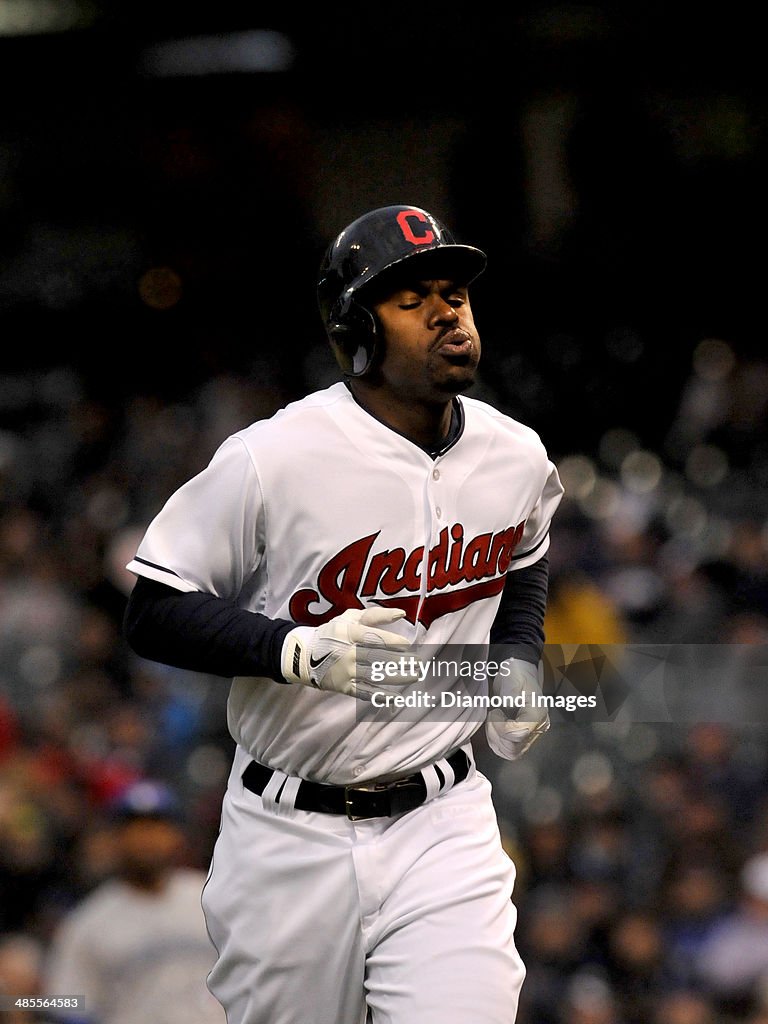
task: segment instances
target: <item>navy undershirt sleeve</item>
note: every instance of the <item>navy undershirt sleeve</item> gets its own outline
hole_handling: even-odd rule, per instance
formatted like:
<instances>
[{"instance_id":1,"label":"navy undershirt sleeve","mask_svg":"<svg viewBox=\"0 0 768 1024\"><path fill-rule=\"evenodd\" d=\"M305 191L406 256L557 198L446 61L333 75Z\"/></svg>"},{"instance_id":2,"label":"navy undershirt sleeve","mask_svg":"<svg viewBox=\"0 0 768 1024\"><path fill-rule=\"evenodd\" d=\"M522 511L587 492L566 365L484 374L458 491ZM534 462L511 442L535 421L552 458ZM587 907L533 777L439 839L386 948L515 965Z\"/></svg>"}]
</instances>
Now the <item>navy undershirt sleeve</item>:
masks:
<instances>
[{"instance_id":1,"label":"navy undershirt sleeve","mask_svg":"<svg viewBox=\"0 0 768 1024\"><path fill-rule=\"evenodd\" d=\"M142 657L178 668L230 678L241 675L266 677L285 683L280 669L283 640L296 623L284 620L276 620L240 608L231 602L206 593L195 592L183 593L172 587L140 576L128 600L124 621L124 634L131 648Z\"/></svg>"},{"instance_id":2,"label":"navy undershirt sleeve","mask_svg":"<svg viewBox=\"0 0 768 1024\"><path fill-rule=\"evenodd\" d=\"M124 631L129 645L141 657L183 669L230 678L241 675L262 676L285 682L281 672L281 653L285 636L296 624L287 620L276 620L240 608L231 602L206 593L185 593L161 583L140 576L129 598L125 614ZM491 644L512 645L514 656L536 664L540 658L544 642L543 625L548 583L548 559L546 555L533 565L508 574L499 609L491 633Z\"/></svg>"},{"instance_id":3,"label":"navy undershirt sleeve","mask_svg":"<svg viewBox=\"0 0 768 1024\"><path fill-rule=\"evenodd\" d=\"M506 654L537 665L541 657L545 640L544 625L548 589L549 559L547 553L534 564L508 573L498 612L491 630L491 645L510 645L513 649Z\"/></svg>"}]
</instances>

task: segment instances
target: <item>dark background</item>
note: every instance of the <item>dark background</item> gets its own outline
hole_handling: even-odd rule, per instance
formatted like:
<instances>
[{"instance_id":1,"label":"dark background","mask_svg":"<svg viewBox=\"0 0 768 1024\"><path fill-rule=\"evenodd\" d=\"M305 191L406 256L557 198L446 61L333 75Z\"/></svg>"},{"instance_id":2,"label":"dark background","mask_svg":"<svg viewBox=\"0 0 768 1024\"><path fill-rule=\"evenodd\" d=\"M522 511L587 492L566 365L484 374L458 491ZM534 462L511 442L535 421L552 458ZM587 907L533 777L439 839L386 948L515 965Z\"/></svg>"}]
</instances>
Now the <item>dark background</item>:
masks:
<instances>
[{"instance_id":1,"label":"dark background","mask_svg":"<svg viewBox=\"0 0 768 1024\"><path fill-rule=\"evenodd\" d=\"M171 492L203 466L226 434L337 378L314 302L315 277L325 246L346 223L372 207L402 202L425 207L490 257L471 294L485 352L476 392L539 431L567 487L553 532L549 644L719 644L759 666L768 638L768 371L764 325L766 120L765 45L756 14L744 5L550 4L264 8L257 5L0 0L0 966L7 940L30 939L35 970L62 915L110 871L100 843L109 801L133 778L160 777L178 788L188 813L191 862L207 867L231 753L221 682L134 659L119 631L130 578L122 571L143 529ZM723 919L741 908L743 864L767 847L765 702L753 685L750 719L719 713L714 723L558 724L519 765L496 762L478 743L478 756L493 779L504 839L518 864L519 940L530 970L519 1024L765 1024L768 1002L758 982L747 992L714 987L703 966L703 942ZM269 30L291 57L281 71L198 73L219 46L231 60L239 33ZM188 37L204 37L197 61L164 75L174 48ZM768 932L757 941L768 975Z\"/></svg>"},{"instance_id":2,"label":"dark background","mask_svg":"<svg viewBox=\"0 0 768 1024\"><path fill-rule=\"evenodd\" d=\"M488 375L557 450L595 445L608 425L629 426L650 446L664 443L696 343L707 337L724 338L740 356L762 353L765 115L759 26L739 7L650 9L641 4L472 6L361 8L276 13L224 2L196 12L184 3L85 6L80 30L0 40L0 72L3 90L0 315L5 366L10 371L64 364L78 367L92 395L115 402L137 390L175 397L219 369L246 371L265 358L291 394L304 391L296 366L323 340L314 305L314 277L324 244L351 218L373 205L403 201L425 206L489 252L490 264L477 298ZM179 36L254 29L281 31L293 47L293 64L281 73L159 77L146 69L151 48ZM142 275L159 266L178 274L180 295L167 310L148 309L137 287Z\"/></svg>"}]
</instances>

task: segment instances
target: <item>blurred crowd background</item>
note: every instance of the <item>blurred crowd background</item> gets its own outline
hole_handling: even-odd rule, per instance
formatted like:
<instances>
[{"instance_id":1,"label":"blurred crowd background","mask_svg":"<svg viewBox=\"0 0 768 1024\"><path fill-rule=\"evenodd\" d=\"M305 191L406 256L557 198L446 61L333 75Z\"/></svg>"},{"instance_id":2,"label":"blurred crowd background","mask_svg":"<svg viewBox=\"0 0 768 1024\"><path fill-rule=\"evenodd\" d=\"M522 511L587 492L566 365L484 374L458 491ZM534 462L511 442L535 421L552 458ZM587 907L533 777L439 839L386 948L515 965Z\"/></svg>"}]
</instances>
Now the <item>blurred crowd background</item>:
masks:
<instances>
[{"instance_id":1,"label":"blurred crowd background","mask_svg":"<svg viewBox=\"0 0 768 1024\"><path fill-rule=\"evenodd\" d=\"M132 581L123 568L149 520L174 489L204 466L224 436L337 377L314 304L315 273L325 244L356 214L393 201L424 206L489 254L489 269L472 291L485 357L475 393L539 430L567 488L553 532L547 642L556 645L724 645L747 656L759 695L768 633L768 361L764 340L766 106L757 29L746 10L531 2L487 11L480 7L272 12L225 3L194 11L180 4L0 1L0 346L0 992L44 991L45 959L58 924L115 868L108 806L129 783L152 778L171 785L184 806L187 864L206 871L232 752L225 721L226 681L138 660L121 639L121 618ZM558 723L521 763L499 763L478 743L478 761L492 779L506 843L518 866L519 943L529 970L518 1024L766 1024L768 1017L768 720L758 701L749 720Z\"/></svg>"}]
</instances>

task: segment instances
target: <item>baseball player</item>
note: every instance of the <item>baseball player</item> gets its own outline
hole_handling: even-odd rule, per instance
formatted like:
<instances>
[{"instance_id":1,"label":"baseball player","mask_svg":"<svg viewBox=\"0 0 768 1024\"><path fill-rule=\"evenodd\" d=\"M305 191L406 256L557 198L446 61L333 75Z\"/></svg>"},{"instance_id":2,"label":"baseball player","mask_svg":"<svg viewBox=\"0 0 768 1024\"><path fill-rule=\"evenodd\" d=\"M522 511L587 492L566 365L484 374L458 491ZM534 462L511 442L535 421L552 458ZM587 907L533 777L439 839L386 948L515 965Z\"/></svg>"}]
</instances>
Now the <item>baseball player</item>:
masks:
<instances>
[{"instance_id":1,"label":"baseball player","mask_svg":"<svg viewBox=\"0 0 768 1024\"><path fill-rule=\"evenodd\" d=\"M534 431L465 393L474 382L481 348L467 289L487 263L483 251L457 242L437 219L421 208L402 205L372 210L348 225L330 246L320 272L318 305L344 379L234 434L220 446L207 468L173 494L149 527L129 567L138 577L126 613L127 638L141 656L232 679L227 718L236 749L202 905L218 958L207 983L226 1009L229 1024L361 1024L511 1024L525 972L514 943L513 866L502 848L488 781L475 768L471 740L484 721L489 744L501 757L517 758L549 725L545 709L510 704L535 688L542 645L550 522L563 493L558 474ZM478 714L474 703L488 679L428 673L414 682L414 666L435 665L434 653L488 649L489 641L512 654L486 673L503 706Z\"/></svg>"},{"instance_id":2,"label":"baseball player","mask_svg":"<svg viewBox=\"0 0 768 1024\"><path fill-rule=\"evenodd\" d=\"M66 915L54 933L46 964L44 991L51 994L79 994L85 1003L80 1009L55 1011L52 1021L69 1024L226 1024L224 1012L203 983L214 958L200 905L201 873L180 863L185 839L177 798L163 783L146 779L128 786L111 807L117 863L113 875L98 885Z\"/></svg>"}]
</instances>

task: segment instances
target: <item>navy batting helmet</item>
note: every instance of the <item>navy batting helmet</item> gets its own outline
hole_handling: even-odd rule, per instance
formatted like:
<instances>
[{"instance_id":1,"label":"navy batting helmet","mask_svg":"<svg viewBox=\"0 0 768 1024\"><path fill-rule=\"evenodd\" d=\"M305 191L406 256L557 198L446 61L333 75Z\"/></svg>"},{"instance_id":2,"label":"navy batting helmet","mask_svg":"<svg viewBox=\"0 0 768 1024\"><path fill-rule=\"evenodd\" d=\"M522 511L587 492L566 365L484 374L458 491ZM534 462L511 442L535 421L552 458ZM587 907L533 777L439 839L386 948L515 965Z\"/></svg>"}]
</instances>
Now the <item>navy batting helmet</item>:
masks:
<instances>
[{"instance_id":1,"label":"navy batting helmet","mask_svg":"<svg viewBox=\"0 0 768 1024\"><path fill-rule=\"evenodd\" d=\"M448 278L464 285L468 284L484 270L487 256L478 248L457 243L443 224L422 208L404 205L394 205L373 210L350 223L330 245L321 266L318 283L318 300L321 314L333 351L345 375L359 378L369 370L377 350L377 322L366 302L369 286L385 272L417 257L421 260L419 274L425 279L432 277Z\"/></svg>"},{"instance_id":2,"label":"navy batting helmet","mask_svg":"<svg viewBox=\"0 0 768 1024\"><path fill-rule=\"evenodd\" d=\"M110 816L115 823L146 817L180 821L181 815L181 808L178 798L171 788L160 780L139 780L129 785L116 796L109 808Z\"/></svg>"}]
</instances>

